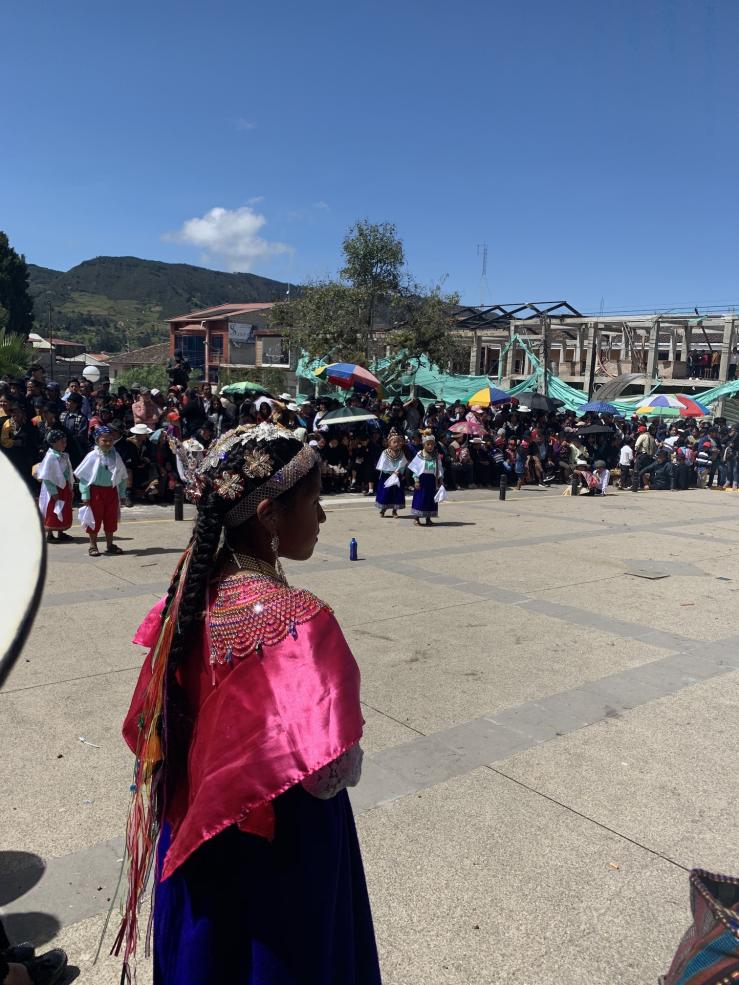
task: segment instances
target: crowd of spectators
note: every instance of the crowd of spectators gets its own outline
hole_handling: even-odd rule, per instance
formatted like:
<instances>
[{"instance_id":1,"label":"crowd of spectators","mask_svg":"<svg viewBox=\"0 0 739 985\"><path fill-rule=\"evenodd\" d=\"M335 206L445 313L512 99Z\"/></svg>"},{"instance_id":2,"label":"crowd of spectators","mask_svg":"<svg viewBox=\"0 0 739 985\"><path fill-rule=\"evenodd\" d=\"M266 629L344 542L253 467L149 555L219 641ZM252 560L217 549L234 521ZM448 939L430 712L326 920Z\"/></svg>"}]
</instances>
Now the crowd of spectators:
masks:
<instances>
[{"instance_id":1,"label":"crowd of spectators","mask_svg":"<svg viewBox=\"0 0 739 985\"><path fill-rule=\"evenodd\" d=\"M105 379L94 385L83 379L70 379L64 387L46 378L42 366L31 366L25 378L0 380L0 446L36 493L34 470L46 451L45 436L50 430L63 430L73 468L78 465L93 445L95 430L102 424L109 428L128 473L126 503L170 501L181 480L176 451L183 443L204 451L217 436L240 423L274 419L292 429L321 453L324 491L375 493L377 461L392 430L403 436L408 461L421 449L423 431L433 433L443 460L446 488L495 487L504 477L508 485L567 483L580 471L587 491L603 491L610 480L630 488L634 469L638 474L637 485L657 488L720 487L737 489L739 482L739 436L724 421L703 422L587 415L580 419L573 412L527 413L515 401L496 407L470 407L461 401L379 400L373 393L346 397L346 405L376 416L374 421L329 426L321 421L339 402L326 397L298 402L286 392L275 399L257 396L235 397L219 393L208 383L190 386L188 366L179 360L170 367L170 388L165 392L140 386L114 387Z\"/></svg>"}]
</instances>

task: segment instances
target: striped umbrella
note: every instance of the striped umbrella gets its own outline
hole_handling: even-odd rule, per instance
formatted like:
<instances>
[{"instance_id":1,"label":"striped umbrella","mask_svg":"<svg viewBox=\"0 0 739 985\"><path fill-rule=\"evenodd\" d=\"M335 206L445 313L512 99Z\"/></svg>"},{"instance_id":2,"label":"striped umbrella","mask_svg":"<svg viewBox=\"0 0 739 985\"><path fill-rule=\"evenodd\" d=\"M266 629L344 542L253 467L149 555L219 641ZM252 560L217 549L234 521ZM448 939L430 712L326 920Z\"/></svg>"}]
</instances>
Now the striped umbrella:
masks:
<instances>
[{"instance_id":1,"label":"striped umbrella","mask_svg":"<svg viewBox=\"0 0 739 985\"><path fill-rule=\"evenodd\" d=\"M467 399L467 404L473 406L488 406L510 402L512 398L510 394L499 388L492 386L485 386Z\"/></svg>"},{"instance_id":2,"label":"striped umbrella","mask_svg":"<svg viewBox=\"0 0 739 985\"><path fill-rule=\"evenodd\" d=\"M365 392L382 390L382 384L375 376L366 369L358 364L342 363L334 363L318 368L313 375L322 377L326 381L344 389L354 389Z\"/></svg>"},{"instance_id":3,"label":"striped umbrella","mask_svg":"<svg viewBox=\"0 0 739 985\"><path fill-rule=\"evenodd\" d=\"M645 415L665 417L698 417L711 416L712 410L689 396L682 394L652 394L638 404L635 411L636 415Z\"/></svg>"}]
</instances>

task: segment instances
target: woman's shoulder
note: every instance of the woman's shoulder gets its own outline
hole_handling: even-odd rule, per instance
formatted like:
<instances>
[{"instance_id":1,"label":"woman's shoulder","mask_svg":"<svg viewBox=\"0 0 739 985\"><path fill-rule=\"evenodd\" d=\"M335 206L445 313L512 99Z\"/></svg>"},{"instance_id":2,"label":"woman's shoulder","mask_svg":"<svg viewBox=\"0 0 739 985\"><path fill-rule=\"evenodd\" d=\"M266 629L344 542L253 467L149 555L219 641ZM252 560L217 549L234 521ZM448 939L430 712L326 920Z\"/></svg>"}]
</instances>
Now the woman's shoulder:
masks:
<instances>
[{"instance_id":1,"label":"woman's shoulder","mask_svg":"<svg viewBox=\"0 0 739 985\"><path fill-rule=\"evenodd\" d=\"M239 573L225 577L219 584L209 609L209 628L212 647L219 658L229 660L234 656L244 656L263 647L276 645L290 636L294 639L298 638L299 627L311 622L335 625L335 618L330 606L313 593L303 588L291 587L280 581L246 573Z\"/></svg>"}]
</instances>

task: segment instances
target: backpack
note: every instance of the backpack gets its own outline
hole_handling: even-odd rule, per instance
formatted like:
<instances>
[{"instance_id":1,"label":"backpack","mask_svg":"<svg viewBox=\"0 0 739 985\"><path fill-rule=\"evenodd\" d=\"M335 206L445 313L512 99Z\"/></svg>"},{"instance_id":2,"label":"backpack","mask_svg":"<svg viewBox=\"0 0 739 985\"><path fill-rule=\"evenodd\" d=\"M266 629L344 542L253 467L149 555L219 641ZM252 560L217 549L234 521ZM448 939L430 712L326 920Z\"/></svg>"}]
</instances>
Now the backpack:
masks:
<instances>
[{"instance_id":1,"label":"backpack","mask_svg":"<svg viewBox=\"0 0 739 985\"><path fill-rule=\"evenodd\" d=\"M739 980L739 879L695 869L690 874L690 899L693 922L682 938L667 974L659 979L660 985L718 985Z\"/></svg>"}]
</instances>

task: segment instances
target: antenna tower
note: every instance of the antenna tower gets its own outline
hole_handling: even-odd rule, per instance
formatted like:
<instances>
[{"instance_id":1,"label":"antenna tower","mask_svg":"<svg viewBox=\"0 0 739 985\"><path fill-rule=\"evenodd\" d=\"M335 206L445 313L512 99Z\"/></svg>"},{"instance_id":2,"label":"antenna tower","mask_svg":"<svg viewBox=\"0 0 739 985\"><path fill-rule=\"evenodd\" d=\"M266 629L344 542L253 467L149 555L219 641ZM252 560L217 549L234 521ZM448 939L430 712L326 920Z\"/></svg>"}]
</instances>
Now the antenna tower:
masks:
<instances>
[{"instance_id":1,"label":"antenna tower","mask_svg":"<svg viewBox=\"0 0 739 985\"><path fill-rule=\"evenodd\" d=\"M480 308L486 305L489 294L489 287L487 279L487 271L488 249L487 243L477 244L477 255L482 258L480 285Z\"/></svg>"}]
</instances>

